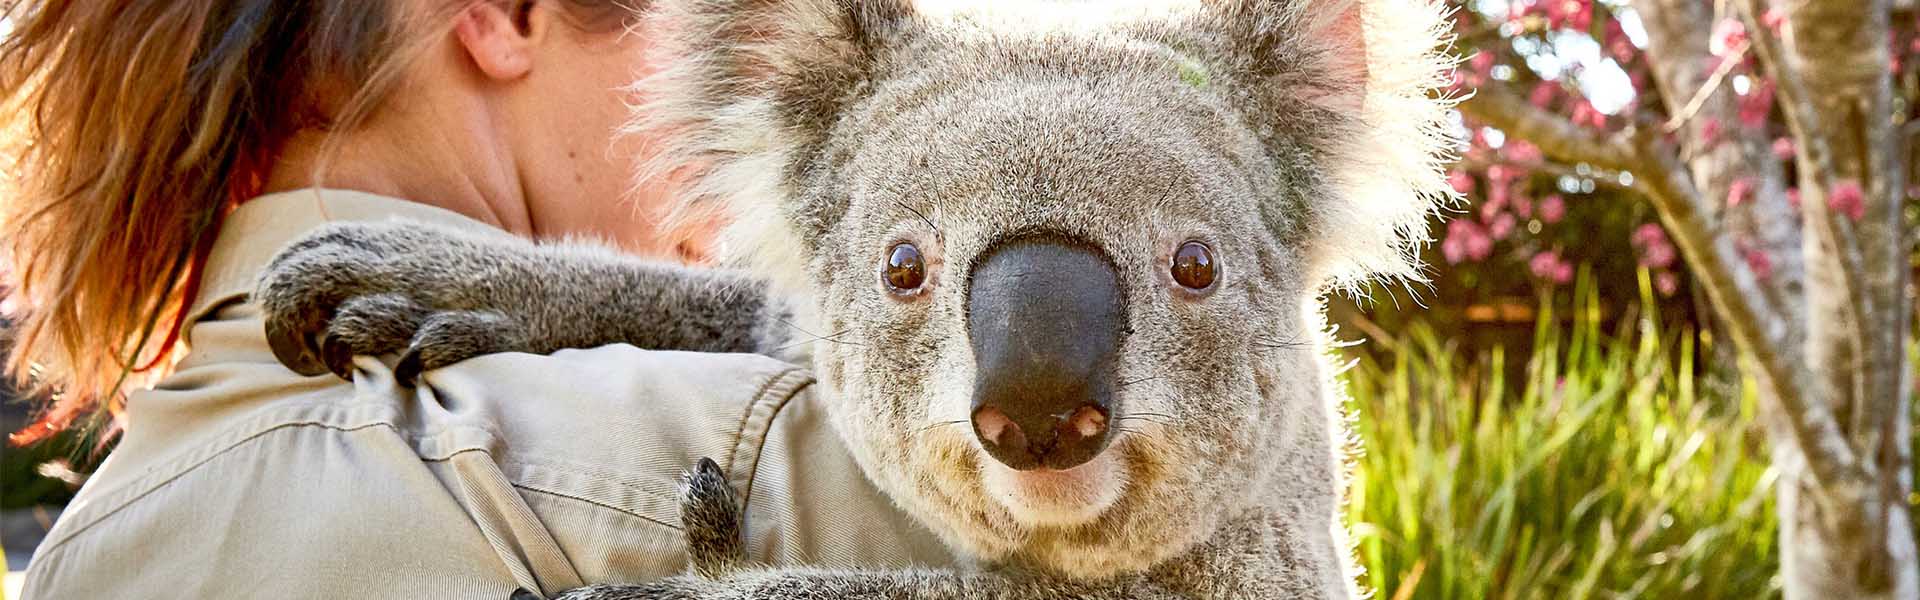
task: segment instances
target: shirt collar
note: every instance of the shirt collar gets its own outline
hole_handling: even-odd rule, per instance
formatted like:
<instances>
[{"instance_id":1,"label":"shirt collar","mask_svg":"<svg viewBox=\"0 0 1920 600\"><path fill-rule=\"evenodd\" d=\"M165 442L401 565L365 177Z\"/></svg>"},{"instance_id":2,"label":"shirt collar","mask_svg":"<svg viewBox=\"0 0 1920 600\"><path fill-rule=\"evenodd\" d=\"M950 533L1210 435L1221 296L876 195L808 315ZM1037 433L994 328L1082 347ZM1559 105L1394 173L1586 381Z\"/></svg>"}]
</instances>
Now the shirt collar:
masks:
<instances>
[{"instance_id":1,"label":"shirt collar","mask_svg":"<svg viewBox=\"0 0 1920 600\"><path fill-rule=\"evenodd\" d=\"M244 202L226 217L206 263L200 291L188 314L187 328L221 306L244 299L254 290L260 273L278 252L314 229L331 222L362 222L404 219L465 229L498 230L491 226L447 210L415 202L358 191L316 188L309 188L263 195Z\"/></svg>"}]
</instances>

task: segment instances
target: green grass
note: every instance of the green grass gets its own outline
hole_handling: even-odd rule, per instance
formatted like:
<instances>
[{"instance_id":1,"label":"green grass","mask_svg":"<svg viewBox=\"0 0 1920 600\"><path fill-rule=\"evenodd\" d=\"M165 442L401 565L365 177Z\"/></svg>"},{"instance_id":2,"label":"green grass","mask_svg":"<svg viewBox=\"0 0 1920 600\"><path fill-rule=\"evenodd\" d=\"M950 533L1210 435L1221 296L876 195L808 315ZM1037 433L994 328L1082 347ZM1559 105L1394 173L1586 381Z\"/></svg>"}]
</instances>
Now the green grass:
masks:
<instances>
[{"instance_id":1,"label":"green grass","mask_svg":"<svg viewBox=\"0 0 1920 600\"><path fill-rule=\"evenodd\" d=\"M1364 577L1379 598L1555 598L1764 598L1778 596L1774 499L1755 393L1747 385L1729 384L1717 395L1707 393L1692 332L1663 330L1656 314L1623 321L1619 331L1601 330L1593 286L1576 284L1570 325L1543 308L1535 336L1535 351L1522 368L1509 369L1502 350L1463 358L1440 334L1417 324L1362 356L1347 374L1355 430L1361 446L1347 514Z\"/></svg>"}]
</instances>

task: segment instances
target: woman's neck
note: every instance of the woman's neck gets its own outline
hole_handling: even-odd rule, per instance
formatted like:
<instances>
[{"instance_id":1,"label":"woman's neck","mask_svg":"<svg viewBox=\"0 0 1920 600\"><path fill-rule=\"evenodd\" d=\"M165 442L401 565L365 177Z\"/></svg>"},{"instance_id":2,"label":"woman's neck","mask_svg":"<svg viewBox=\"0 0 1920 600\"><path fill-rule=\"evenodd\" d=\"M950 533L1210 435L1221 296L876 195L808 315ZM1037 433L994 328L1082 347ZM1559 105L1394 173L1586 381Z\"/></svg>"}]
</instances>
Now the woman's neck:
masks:
<instances>
[{"instance_id":1,"label":"woman's neck","mask_svg":"<svg viewBox=\"0 0 1920 600\"><path fill-rule=\"evenodd\" d=\"M345 189L378 194L443 208L523 236L534 235L525 195L518 185L509 155L494 144L488 130L476 123L443 123L432 126L419 126L430 119L387 119L362 124L352 132L301 131L290 138L269 167L263 191L268 193L313 187ZM442 116L454 111L434 111Z\"/></svg>"}]
</instances>

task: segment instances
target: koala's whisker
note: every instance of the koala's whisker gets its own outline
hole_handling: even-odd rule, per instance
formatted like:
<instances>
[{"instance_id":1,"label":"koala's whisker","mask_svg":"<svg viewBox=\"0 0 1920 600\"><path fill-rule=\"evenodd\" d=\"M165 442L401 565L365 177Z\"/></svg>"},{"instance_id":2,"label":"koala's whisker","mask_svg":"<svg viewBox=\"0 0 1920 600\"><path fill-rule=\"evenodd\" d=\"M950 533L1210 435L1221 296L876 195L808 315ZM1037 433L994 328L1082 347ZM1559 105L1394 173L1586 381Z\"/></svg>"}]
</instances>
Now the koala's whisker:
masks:
<instances>
[{"instance_id":1,"label":"koala's whisker","mask_svg":"<svg viewBox=\"0 0 1920 600\"><path fill-rule=\"evenodd\" d=\"M1156 438L1153 434L1144 430L1122 427L1115 427L1114 431L1119 439L1130 436L1136 436L1152 440Z\"/></svg>"},{"instance_id":2,"label":"koala's whisker","mask_svg":"<svg viewBox=\"0 0 1920 600\"><path fill-rule=\"evenodd\" d=\"M860 343L838 339L839 337L852 332L852 329L844 329L825 336L818 335L781 320L790 327L810 337L806 339L798 339L774 349L775 352L799 345L816 341L824 341L837 344L860 346L865 345Z\"/></svg>"},{"instance_id":3,"label":"koala's whisker","mask_svg":"<svg viewBox=\"0 0 1920 600\"><path fill-rule=\"evenodd\" d=\"M1136 384L1163 378L1159 375L1154 375L1123 382L1116 386L1116 389L1123 388Z\"/></svg>"},{"instance_id":4,"label":"koala's whisker","mask_svg":"<svg viewBox=\"0 0 1920 600\"><path fill-rule=\"evenodd\" d=\"M936 223L919 210L897 199L891 200L897 205L909 211L918 217L926 223L937 233L941 230Z\"/></svg>"},{"instance_id":5,"label":"koala's whisker","mask_svg":"<svg viewBox=\"0 0 1920 600\"><path fill-rule=\"evenodd\" d=\"M1136 414L1123 416L1115 419L1115 423L1122 423L1130 421L1142 421L1162 425L1171 425L1176 421L1173 417L1166 415L1159 415L1155 414L1141 415Z\"/></svg>"},{"instance_id":6,"label":"koala's whisker","mask_svg":"<svg viewBox=\"0 0 1920 600\"><path fill-rule=\"evenodd\" d=\"M1299 349L1309 347L1306 342L1293 339L1266 339L1253 342L1253 346L1261 348L1276 349Z\"/></svg>"},{"instance_id":7,"label":"koala's whisker","mask_svg":"<svg viewBox=\"0 0 1920 600\"><path fill-rule=\"evenodd\" d=\"M915 437L937 428L958 425L968 423L966 420L954 420L956 421L937 422L917 429L914 433Z\"/></svg>"}]
</instances>

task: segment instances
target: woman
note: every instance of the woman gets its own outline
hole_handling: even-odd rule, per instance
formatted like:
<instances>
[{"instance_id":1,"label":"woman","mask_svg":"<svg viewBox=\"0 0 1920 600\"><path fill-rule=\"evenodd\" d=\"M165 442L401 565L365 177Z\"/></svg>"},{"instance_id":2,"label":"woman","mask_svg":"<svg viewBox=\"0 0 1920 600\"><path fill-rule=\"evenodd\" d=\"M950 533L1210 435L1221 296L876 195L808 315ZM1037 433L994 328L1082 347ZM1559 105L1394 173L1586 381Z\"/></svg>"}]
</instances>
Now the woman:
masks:
<instances>
[{"instance_id":1,"label":"woman","mask_svg":"<svg viewBox=\"0 0 1920 600\"><path fill-rule=\"evenodd\" d=\"M684 568L674 500L678 475L701 456L717 459L747 496L750 550L763 562L883 566L945 563L951 556L864 480L810 399L808 374L765 357L651 352L620 346L542 356L492 355L428 373L416 389L395 384L388 363L359 357L353 381L296 375L275 361L247 295L261 266L287 242L329 220L408 218L534 237L598 236L638 253L698 258L701 238L655 226L665 190L651 183L628 195L626 174L644 143L608 144L627 111L621 88L643 74L645 32L631 31L634 14L616 0L43 0L10 4L14 31L0 48L0 118L7 121L4 212L17 314L12 374L54 395L42 422L14 437L25 444L67 427L98 427L119 433L119 443L35 554L26 589L29 598L216 597L326 597L369 590L408 597L505 597L519 587L547 594L584 583L646 579Z\"/></svg>"}]
</instances>

